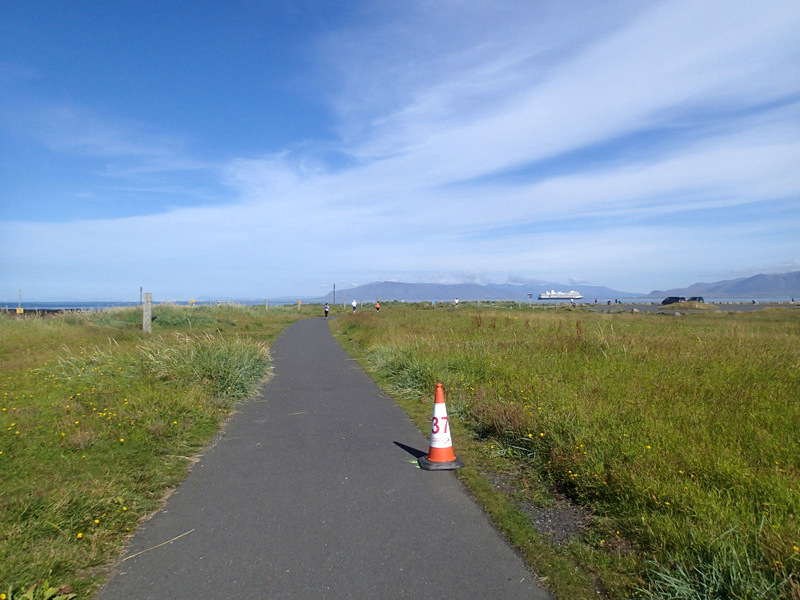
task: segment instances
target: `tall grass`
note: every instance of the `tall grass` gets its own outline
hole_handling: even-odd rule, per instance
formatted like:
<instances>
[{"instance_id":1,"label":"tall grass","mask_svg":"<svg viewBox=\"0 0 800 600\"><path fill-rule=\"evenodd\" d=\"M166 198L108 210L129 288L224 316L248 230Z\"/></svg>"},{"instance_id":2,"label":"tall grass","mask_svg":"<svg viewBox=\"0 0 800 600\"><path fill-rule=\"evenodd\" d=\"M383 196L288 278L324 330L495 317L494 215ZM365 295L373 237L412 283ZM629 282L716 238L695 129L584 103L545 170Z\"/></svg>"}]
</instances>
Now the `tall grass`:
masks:
<instances>
[{"instance_id":1,"label":"tall grass","mask_svg":"<svg viewBox=\"0 0 800 600\"><path fill-rule=\"evenodd\" d=\"M362 315L336 322L342 335L361 346L374 370L393 383L396 392L413 396L429 394L435 380L445 383L449 410L479 438L536 471L576 502L608 518L639 560L643 584L627 593L654 598L800 598L800 436L800 312L789 310L671 316L652 314L602 314L576 310L508 311L465 309L418 310L394 307L377 315Z\"/></svg>"},{"instance_id":2,"label":"tall grass","mask_svg":"<svg viewBox=\"0 0 800 600\"><path fill-rule=\"evenodd\" d=\"M227 398L238 400L251 396L264 377L269 363L269 352L266 344L247 341L237 338L226 338L206 333L198 338L176 333L174 344L164 344L161 340L140 345L142 372L163 382L178 382L188 386L202 385L208 394L215 398Z\"/></svg>"},{"instance_id":3,"label":"tall grass","mask_svg":"<svg viewBox=\"0 0 800 600\"><path fill-rule=\"evenodd\" d=\"M184 478L193 456L212 438L237 401L252 395L271 370L268 345L286 324L309 315L308 310L224 306L220 307L155 307L154 334L145 338L141 331L141 309L128 309L40 318L0 317L0 538L0 593L14 599L32 585L44 595L49 580L84 597L102 581L106 567L139 521L157 508L166 490Z\"/></svg>"}]
</instances>

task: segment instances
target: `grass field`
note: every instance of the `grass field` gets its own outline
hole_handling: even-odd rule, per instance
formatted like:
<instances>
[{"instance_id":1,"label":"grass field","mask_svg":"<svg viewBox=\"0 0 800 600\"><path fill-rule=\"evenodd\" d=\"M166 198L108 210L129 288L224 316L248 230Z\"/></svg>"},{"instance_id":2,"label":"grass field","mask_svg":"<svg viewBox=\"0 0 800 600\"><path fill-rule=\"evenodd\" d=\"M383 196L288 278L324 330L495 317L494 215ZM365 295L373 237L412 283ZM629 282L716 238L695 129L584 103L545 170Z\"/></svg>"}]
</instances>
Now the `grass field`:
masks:
<instances>
[{"instance_id":1,"label":"grass field","mask_svg":"<svg viewBox=\"0 0 800 600\"><path fill-rule=\"evenodd\" d=\"M158 507L166 491L184 478L195 454L210 441L238 401L252 395L271 370L268 346L286 324L309 315L310 308L219 306L187 307L155 306L153 334L145 337L141 330L141 309L125 309L42 317L0 316L0 509L0 598L45 598L53 595L89 597L137 523Z\"/></svg>"},{"instance_id":2,"label":"grass field","mask_svg":"<svg viewBox=\"0 0 800 600\"><path fill-rule=\"evenodd\" d=\"M594 586L613 597L676 598L800 598L800 310L790 308L736 313L709 311L681 316L639 313L598 314L584 309L445 308L420 308L386 304L379 315L366 313L335 321L338 336L410 410L431 395L435 382L443 382L456 433L460 428L485 458L481 468L504 461L516 482L515 496L544 507L559 493L592 512L591 525L561 553L595 579ZM516 543L540 573L549 576L555 563L537 559L524 545L541 543L523 538Z\"/></svg>"},{"instance_id":3,"label":"grass field","mask_svg":"<svg viewBox=\"0 0 800 600\"><path fill-rule=\"evenodd\" d=\"M429 426L434 383L444 383L457 452L468 464L459 474L508 538L562 600L605 596L613 598L800 598L800 447L800 311L790 308L737 313L710 310L681 316L529 307L514 305L438 307L384 303L380 314L334 307L333 332L424 429ZM268 345L289 322L321 313L320 307L156 307L153 336L142 335L140 309L113 310L40 318L0 317L0 600L29 598L91 596L136 525L159 507L165 493L184 478L195 454L211 440L232 410L270 374ZM530 514L572 515L571 533L559 543L536 531Z\"/></svg>"}]
</instances>

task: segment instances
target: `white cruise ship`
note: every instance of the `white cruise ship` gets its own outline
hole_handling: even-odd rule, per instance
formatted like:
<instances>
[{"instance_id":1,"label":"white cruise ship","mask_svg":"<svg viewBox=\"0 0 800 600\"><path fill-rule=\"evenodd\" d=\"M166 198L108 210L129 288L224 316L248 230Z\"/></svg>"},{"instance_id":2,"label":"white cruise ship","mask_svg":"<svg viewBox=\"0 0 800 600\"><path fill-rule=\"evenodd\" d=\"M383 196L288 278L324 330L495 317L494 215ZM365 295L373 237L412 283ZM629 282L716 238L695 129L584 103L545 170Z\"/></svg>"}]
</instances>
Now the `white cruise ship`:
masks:
<instances>
[{"instance_id":1,"label":"white cruise ship","mask_svg":"<svg viewBox=\"0 0 800 600\"><path fill-rule=\"evenodd\" d=\"M565 299L569 300L574 299L576 300L584 297L577 291L572 290L568 292L563 292L552 290L538 294L538 298L541 300L548 299Z\"/></svg>"}]
</instances>

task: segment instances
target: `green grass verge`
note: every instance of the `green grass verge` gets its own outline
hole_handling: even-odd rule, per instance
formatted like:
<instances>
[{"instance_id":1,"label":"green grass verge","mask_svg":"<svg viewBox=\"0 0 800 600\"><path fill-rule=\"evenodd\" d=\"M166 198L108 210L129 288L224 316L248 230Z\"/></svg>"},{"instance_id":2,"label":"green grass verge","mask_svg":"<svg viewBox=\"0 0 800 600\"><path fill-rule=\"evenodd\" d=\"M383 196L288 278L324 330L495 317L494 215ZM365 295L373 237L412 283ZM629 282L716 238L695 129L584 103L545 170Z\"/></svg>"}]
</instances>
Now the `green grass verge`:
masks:
<instances>
[{"instance_id":1,"label":"green grass verge","mask_svg":"<svg viewBox=\"0 0 800 600\"><path fill-rule=\"evenodd\" d=\"M153 335L141 334L141 309L123 309L37 318L9 316L0 319L0 515L0 593L9 599L76 595L87 598L99 584L135 526L159 507L165 492L183 479L193 458L217 432L237 402L254 394L271 370L268 345L289 322L312 315L313 307L243 307L239 306L195 307L156 306Z\"/></svg>"},{"instance_id":2,"label":"green grass verge","mask_svg":"<svg viewBox=\"0 0 800 600\"><path fill-rule=\"evenodd\" d=\"M386 304L380 314L359 314L332 324L338 336L413 415L438 380L444 384L455 431L464 431L455 450L484 473L509 471L513 480L535 482L526 489L514 488L506 506L482 481L487 475L464 468L462 476L508 536L561 598L583 598L599 589L614 598L797 598L800 593L800 528L797 517L800 506L800 407L800 311L789 309L736 313L715 311L679 316L639 313L602 314L570 309L421 308ZM592 512L591 526L569 545L550 546L520 520L519 499L541 504L549 488ZM429 414L415 415L423 428Z\"/></svg>"}]
</instances>

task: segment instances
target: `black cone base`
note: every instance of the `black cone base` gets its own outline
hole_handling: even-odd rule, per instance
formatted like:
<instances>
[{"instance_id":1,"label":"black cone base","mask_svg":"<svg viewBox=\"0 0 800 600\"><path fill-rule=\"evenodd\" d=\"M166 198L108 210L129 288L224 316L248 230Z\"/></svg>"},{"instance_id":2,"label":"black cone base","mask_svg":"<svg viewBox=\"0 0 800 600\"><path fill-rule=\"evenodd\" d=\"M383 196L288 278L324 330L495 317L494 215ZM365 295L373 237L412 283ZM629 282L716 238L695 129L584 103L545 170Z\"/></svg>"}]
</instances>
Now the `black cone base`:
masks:
<instances>
[{"instance_id":1,"label":"black cone base","mask_svg":"<svg viewBox=\"0 0 800 600\"><path fill-rule=\"evenodd\" d=\"M454 460L445 462L438 462L430 461L426 456L418 458L419 467L425 470L453 470L464 467L464 463L456 456Z\"/></svg>"}]
</instances>

